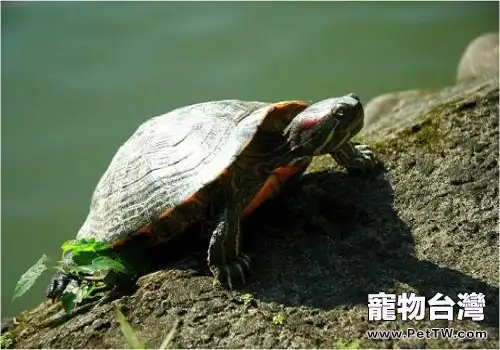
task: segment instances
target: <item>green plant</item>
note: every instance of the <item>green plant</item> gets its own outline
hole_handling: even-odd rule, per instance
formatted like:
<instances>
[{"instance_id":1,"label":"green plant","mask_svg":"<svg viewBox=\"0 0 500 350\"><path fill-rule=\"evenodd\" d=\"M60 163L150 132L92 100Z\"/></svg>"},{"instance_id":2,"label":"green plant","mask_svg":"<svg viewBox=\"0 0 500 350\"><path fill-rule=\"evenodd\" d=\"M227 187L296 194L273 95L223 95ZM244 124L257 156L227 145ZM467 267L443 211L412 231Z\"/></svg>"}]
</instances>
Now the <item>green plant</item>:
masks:
<instances>
[{"instance_id":1,"label":"green plant","mask_svg":"<svg viewBox=\"0 0 500 350\"><path fill-rule=\"evenodd\" d=\"M283 326L286 322L286 316L281 313L278 313L278 314L274 316L272 321L274 325L281 326Z\"/></svg>"},{"instance_id":2,"label":"green plant","mask_svg":"<svg viewBox=\"0 0 500 350\"><path fill-rule=\"evenodd\" d=\"M48 266L50 260L45 254L21 276L16 285L12 300L19 298L31 288L42 273L49 269L54 269L66 273L81 282L76 286L70 284L62 295L61 299L64 309L68 313L78 304L91 296L94 291L98 288L109 271L115 271L123 273L129 272L119 257L111 257L107 255L111 250L111 245L102 242L98 242L94 239L87 240L72 240L64 242L61 247L63 252L61 260ZM71 253L71 259L74 264L62 263L67 260L67 253ZM93 278L88 278L90 274Z\"/></svg>"},{"instance_id":3,"label":"green plant","mask_svg":"<svg viewBox=\"0 0 500 350\"><path fill-rule=\"evenodd\" d=\"M10 332L4 332L0 337L0 348L5 349L10 348L10 347L13 343L12 336Z\"/></svg>"},{"instance_id":4,"label":"green plant","mask_svg":"<svg viewBox=\"0 0 500 350\"><path fill-rule=\"evenodd\" d=\"M240 296L240 300L242 301L244 305L248 305L252 303L254 300L254 296L252 294L248 293L247 293Z\"/></svg>"},{"instance_id":5,"label":"green plant","mask_svg":"<svg viewBox=\"0 0 500 350\"><path fill-rule=\"evenodd\" d=\"M47 255L43 254L41 258L22 275L16 284L12 300L14 300L18 298L24 294L34 285L35 281L39 278L42 273L48 269L46 265L49 259L48 259Z\"/></svg>"}]
</instances>

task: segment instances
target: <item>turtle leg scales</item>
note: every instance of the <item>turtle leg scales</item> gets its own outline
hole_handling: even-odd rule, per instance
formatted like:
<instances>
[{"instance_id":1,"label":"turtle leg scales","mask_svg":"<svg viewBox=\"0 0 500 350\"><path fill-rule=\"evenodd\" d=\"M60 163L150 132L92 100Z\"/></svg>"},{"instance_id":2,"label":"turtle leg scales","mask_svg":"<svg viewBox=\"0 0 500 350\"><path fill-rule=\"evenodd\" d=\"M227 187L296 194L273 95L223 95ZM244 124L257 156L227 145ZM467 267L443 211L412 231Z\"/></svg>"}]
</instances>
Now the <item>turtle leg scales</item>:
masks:
<instances>
[{"instance_id":1,"label":"turtle leg scales","mask_svg":"<svg viewBox=\"0 0 500 350\"><path fill-rule=\"evenodd\" d=\"M217 225L213 232L210 240L207 259L209 268L216 279L217 283L228 285L231 289L236 278L244 284L251 267L251 261L249 256L241 252L241 244L242 240L239 216L234 213L230 214L227 207L220 217Z\"/></svg>"},{"instance_id":2,"label":"turtle leg scales","mask_svg":"<svg viewBox=\"0 0 500 350\"><path fill-rule=\"evenodd\" d=\"M70 282L72 278L68 275L62 272L57 272L52 278L49 283L46 293L47 298L51 299L54 301L59 299Z\"/></svg>"},{"instance_id":3,"label":"turtle leg scales","mask_svg":"<svg viewBox=\"0 0 500 350\"><path fill-rule=\"evenodd\" d=\"M336 150L330 154L334 158L336 162L345 167L349 170L359 170L363 172L369 171L374 169L377 163L377 161L373 154L373 153L369 146L361 144L355 144L349 141Z\"/></svg>"}]
</instances>

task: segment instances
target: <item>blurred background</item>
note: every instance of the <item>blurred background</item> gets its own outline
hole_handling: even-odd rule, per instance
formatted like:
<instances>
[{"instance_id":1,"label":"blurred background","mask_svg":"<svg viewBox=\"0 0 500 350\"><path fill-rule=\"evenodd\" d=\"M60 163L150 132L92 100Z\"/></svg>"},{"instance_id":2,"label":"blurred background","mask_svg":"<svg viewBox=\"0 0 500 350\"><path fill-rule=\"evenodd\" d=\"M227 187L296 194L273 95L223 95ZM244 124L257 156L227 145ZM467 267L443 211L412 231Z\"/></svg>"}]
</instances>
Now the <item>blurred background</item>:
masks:
<instances>
[{"instance_id":1,"label":"blurred background","mask_svg":"<svg viewBox=\"0 0 500 350\"><path fill-rule=\"evenodd\" d=\"M57 261L62 241L73 238L86 215L93 189L117 149L144 120L179 106L209 100L233 98L268 101L292 99L316 100L353 91L365 102L381 93L420 88L440 88L454 83L457 65L468 43L485 32L498 31L498 3L494 2L313 2L274 3L204 2L159 2L11 3L1 2L1 9L1 103L2 194L1 211L1 286L2 316L11 316L42 301L49 274L44 275L31 291L14 303L10 301L17 278L45 253Z\"/></svg>"}]
</instances>

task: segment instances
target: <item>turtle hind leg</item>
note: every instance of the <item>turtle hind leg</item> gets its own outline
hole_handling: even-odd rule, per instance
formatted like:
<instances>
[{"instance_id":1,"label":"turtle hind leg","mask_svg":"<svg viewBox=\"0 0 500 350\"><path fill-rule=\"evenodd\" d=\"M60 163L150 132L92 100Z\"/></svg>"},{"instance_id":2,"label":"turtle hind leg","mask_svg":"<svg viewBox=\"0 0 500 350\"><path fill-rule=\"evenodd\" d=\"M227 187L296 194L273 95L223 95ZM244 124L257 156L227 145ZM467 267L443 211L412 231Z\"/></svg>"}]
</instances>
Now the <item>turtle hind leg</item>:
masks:
<instances>
[{"instance_id":1,"label":"turtle hind leg","mask_svg":"<svg viewBox=\"0 0 500 350\"><path fill-rule=\"evenodd\" d=\"M349 170L359 170L363 172L369 171L375 168L377 161L373 154L371 149L366 145L359 144L355 144L349 141L345 143L339 148L330 154L335 160L339 164L345 167Z\"/></svg>"},{"instance_id":2,"label":"turtle hind leg","mask_svg":"<svg viewBox=\"0 0 500 350\"><path fill-rule=\"evenodd\" d=\"M69 268L73 265L73 254L70 252L64 256L62 263L62 271L56 272L50 281L46 290L46 297L54 301L59 300L62 296L66 288L70 283L71 281L75 281L79 282L79 278L75 275L68 272Z\"/></svg>"},{"instance_id":3,"label":"turtle hind leg","mask_svg":"<svg viewBox=\"0 0 500 350\"><path fill-rule=\"evenodd\" d=\"M68 285L72 279L69 275L62 272L57 272L53 277L49 283L46 293L46 297L54 301L60 299L60 298Z\"/></svg>"},{"instance_id":4,"label":"turtle hind leg","mask_svg":"<svg viewBox=\"0 0 500 350\"><path fill-rule=\"evenodd\" d=\"M217 225L213 231L209 245L207 261L210 269L215 278L221 283L227 285L232 289L234 278L239 279L244 285L246 278L250 271L251 263L249 256L241 252L242 240L240 218L235 212L230 213L227 206L219 218Z\"/></svg>"}]
</instances>

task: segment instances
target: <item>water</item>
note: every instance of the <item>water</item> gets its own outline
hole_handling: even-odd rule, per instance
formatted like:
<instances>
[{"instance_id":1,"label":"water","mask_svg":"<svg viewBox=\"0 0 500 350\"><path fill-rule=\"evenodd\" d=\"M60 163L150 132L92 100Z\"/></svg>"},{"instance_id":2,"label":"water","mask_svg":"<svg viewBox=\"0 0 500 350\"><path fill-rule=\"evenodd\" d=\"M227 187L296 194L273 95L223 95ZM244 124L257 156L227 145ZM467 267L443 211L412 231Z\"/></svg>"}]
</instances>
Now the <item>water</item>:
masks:
<instances>
[{"instance_id":1,"label":"water","mask_svg":"<svg viewBox=\"0 0 500 350\"><path fill-rule=\"evenodd\" d=\"M93 188L119 145L148 117L165 112L177 106L213 99L232 98L271 101L286 99L314 100L355 91L365 101L381 93L416 88L439 88L453 83L459 58L469 41L482 33L498 29L498 3L419 2L353 3L318 2L310 3L174 3L166 2L144 3L135 2L109 3L97 2L75 3L2 3L2 208L1 283L3 315L13 315L24 308L36 306L42 299L48 275L20 300L12 304L10 300L16 279L44 253L58 259L60 243L74 237L87 212Z\"/></svg>"}]
</instances>

